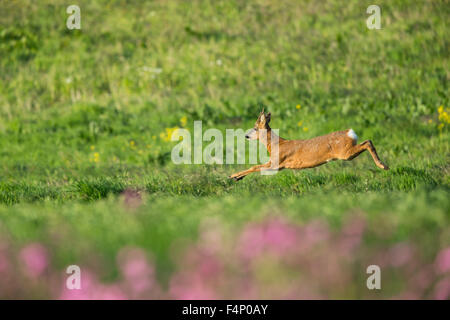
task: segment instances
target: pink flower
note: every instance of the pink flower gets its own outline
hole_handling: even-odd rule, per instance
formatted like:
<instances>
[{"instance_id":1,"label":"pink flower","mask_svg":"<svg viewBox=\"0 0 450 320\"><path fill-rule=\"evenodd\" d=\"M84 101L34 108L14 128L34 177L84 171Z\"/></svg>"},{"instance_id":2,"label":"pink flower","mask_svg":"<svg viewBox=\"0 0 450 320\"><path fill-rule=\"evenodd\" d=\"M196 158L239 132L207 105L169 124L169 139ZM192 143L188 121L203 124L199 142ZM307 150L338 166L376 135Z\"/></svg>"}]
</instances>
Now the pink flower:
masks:
<instances>
[{"instance_id":1,"label":"pink flower","mask_svg":"<svg viewBox=\"0 0 450 320\"><path fill-rule=\"evenodd\" d=\"M32 243L22 249L19 256L21 261L24 265L26 273L31 277L35 278L40 276L46 269L48 265L48 257L46 249L42 245L38 243Z\"/></svg>"},{"instance_id":2,"label":"pink flower","mask_svg":"<svg viewBox=\"0 0 450 320\"><path fill-rule=\"evenodd\" d=\"M329 239L330 235L328 225L322 221L318 220L311 222L307 224L303 230L301 242L303 247L310 248L320 243L324 243Z\"/></svg>"},{"instance_id":3,"label":"pink flower","mask_svg":"<svg viewBox=\"0 0 450 320\"><path fill-rule=\"evenodd\" d=\"M62 290L59 296L59 299L64 300L122 300L127 298L126 296L118 284L110 284L106 285L99 283L95 275L88 270L81 268L81 289L68 289L65 282Z\"/></svg>"},{"instance_id":4,"label":"pink flower","mask_svg":"<svg viewBox=\"0 0 450 320\"><path fill-rule=\"evenodd\" d=\"M413 256L413 250L411 246L409 244L405 243L399 243L395 245L389 250L389 256L390 264L394 267L399 267L403 266L409 262L412 258Z\"/></svg>"},{"instance_id":5,"label":"pink flower","mask_svg":"<svg viewBox=\"0 0 450 320\"><path fill-rule=\"evenodd\" d=\"M92 297L93 299L100 300L125 300L126 298L125 294L123 292L119 286L115 284L110 284L112 285L102 286L98 287L96 291L94 293Z\"/></svg>"},{"instance_id":6,"label":"pink flower","mask_svg":"<svg viewBox=\"0 0 450 320\"><path fill-rule=\"evenodd\" d=\"M362 218L358 217L352 217L350 221L346 224L344 226L342 230L342 237L340 237L339 242L340 251L344 254L351 254L361 243L365 226L365 222Z\"/></svg>"},{"instance_id":7,"label":"pink flower","mask_svg":"<svg viewBox=\"0 0 450 320\"><path fill-rule=\"evenodd\" d=\"M241 256L245 259L250 259L254 257L259 255L263 251L264 245L264 234L263 230L261 226L256 224L251 224L245 228L240 237L238 246Z\"/></svg>"},{"instance_id":8,"label":"pink flower","mask_svg":"<svg viewBox=\"0 0 450 320\"><path fill-rule=\"evenodd\" d=\"M218 259L212 256L205 256L199 264L198 266L198 270L202 277L210 278L214 278L220 275L221 271L221 264Z\"/></svg>"},{"instance_id":9,"label":"pink flower","mask_svg":"<svg viewBox=\"0 0 450 320\"><path fill-rule=\"evenodd\" d=\"M435 267L436 271L440 274L450 271L450 247L440 251L436 259L435 263Z\"/></svg>"},{"instance_id":10,"label":"pink flower","mask_svg":"<svg viewBox=\"0 0 450 320\"><path fill-rule=\"evenodd\" d=\"M146 254L143 250L135 248L126 248L121 250L117 256L118 264L124 278L126 288L128 288L133 297L139 297L145 293L149 293L155 286L155 273L153 265L151 265L147 259Z\"/></svg>"},{"instance_id":11,"label":"pink flower","mask_svg":"<svg viewBox=\"0 0 450 320\"><path fill-rule=\"evenodd\" d=\"M425 265L420 268L420 270L410 279L410 283L412 287L419 291L424 291L430 286L433 281L433 277L434 273L433 270L432 265Z\"/></svg>"},{"instance_id":12,"label":"pink flower","mask_svg":"<svg viewBox=\"0 0 450 320\"><path fill-rule=\"evenodd\" d=\"M125 207L129 209L135 209L139 207L142 203L142 196L140 192L135 190L130 189L126 189L126 190L122 192L122 195Z\"/></svg>"},{"instance_id":13,"label":"pink flower","mask_svg":"<svg viewBox=\"0 0 450 320\"><path fill-rule=\"evenodd\" d=\"M67 289L65 278L63 282L63 288L61 293L58 299L65 300L85 300L94 299L94 294L98 285L97 281L94 275L88 270L81 268L81 277L80 281L81 287L80 289Z\"/></svg>"},{"instance_id":14,"label":"pink flower","mask_svg":"<svg viewBox=\"0 0 450 320\"><path fill-rule=\"evenodd\" d=\"M186 274L181 276L175 276L172 280L170 286L170 296L175 299L184 300L212 300L220 298L217 294L218 291L217 288L211 288L201 280L191 281L187 280Z\"/></svg>"},{"instance_id":15,"label":"pink flower","mask_svg":"<svg viewBox=\"0 0 450 320\"><path fill-rule=\"evenodd\" d=\"M243 258L250 259L255 257L266 251L270 251L272 253L283 254L287 251L293 250L297 248L299 244L298 229L280 220L271 220L260 224L253 224L244 229L239 240L238 250Z\"/></svg>"},{"instance_id":16,"label":"pink flower","mask_svg":"<svg viewBox=\"0 0 450 320\"><path fill-rule=\"evenodd\" d=\"M443 278L436 286L434 292L434 299L439 300L446 300L450 299L450 278Z\"/></svg>"},{"instance_id":17,"label":"pink flower","mask_svg":"<svg viewBox=\"0 0 450 320\"><path fill-rule=\"evenodd\" d=\"M293 227L288 224L281 221L276 220L274 221L269 221L265 229L264 236L265 245L277 250L283 251L295 248L299 240L297 236L297 230Z\"/></svg>"},{"instance_id":18,"label":"pink flower","mask_svg":"<svg viewBox=\"0 0 450 320\"><path fill-rule=\"evenodd\" d=\"M7 247L1 243L0 244L0 274L3 273L5 273L10 270L11 266L7 252Z\"/></svg>"}]
</instances>

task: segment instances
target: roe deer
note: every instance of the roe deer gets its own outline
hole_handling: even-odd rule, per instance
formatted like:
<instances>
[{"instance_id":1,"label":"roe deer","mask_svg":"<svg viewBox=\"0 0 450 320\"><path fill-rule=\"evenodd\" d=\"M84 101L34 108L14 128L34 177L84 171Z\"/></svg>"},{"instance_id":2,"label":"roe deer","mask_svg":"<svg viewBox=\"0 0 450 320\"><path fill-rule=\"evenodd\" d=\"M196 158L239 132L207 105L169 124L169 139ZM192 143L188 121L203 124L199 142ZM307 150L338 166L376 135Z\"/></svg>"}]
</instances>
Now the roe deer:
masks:
<instances>
[{"instance_id":1,"label":"roe deer","mask_svg":"<svg viewBox=\"0 0 450 320\"><path fill-rule=\"evenodd\" d=\"M386 170L390 169L379 158L373 144L369 139L357 145L357 137L354 131L350 129L335 132L325 135L306 140L290 140L284 139L276 135L271 129L269 125L271 118L271 112L265 114L263 109L258 118L253 129L247 133L245 137L250 140L259 139L266 147L270 156L268 163L254 166L248 169L234 174L229 177L237 181L242 179L247 175L254 172L270 170L299 169L312 168L334 160L352 160L366 150L370 153L376 165L380 168ZM272 152L272 146L278 150L278 160Z\"/></svg>"}]
</instances>

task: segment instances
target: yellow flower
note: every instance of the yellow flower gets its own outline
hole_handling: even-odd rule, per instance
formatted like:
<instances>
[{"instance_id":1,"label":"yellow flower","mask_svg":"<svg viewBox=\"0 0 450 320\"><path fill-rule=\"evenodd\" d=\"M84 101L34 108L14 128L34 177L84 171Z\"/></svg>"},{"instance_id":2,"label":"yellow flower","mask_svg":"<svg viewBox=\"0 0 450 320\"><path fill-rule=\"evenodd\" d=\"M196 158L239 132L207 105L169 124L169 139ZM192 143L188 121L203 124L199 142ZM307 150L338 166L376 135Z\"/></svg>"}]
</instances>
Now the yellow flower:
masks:
<instances>
[{"instance_id":1,"label":"yellow flower","mask_svg":"<svg viewBox=\"0 0 450 320\"><path fill-rule=\"evenodd\" d=\"M300 109L301 107L301 105L299 103L297 106L296 104L296 109Z\"/></svg>"},{"instance_id":2,"label":"yellow flower","mask_svg":"<svg viewBox=\"0 0 450 320\"><path fill-rule=\"evenodd\" d=\"M94 157L93 161L95 162L99 162L100 158L100 154L97 152L94 153Z\"/></svg>"},{"instance_id":3,"label":"yellow flower","mask_svg":"<svg viewBox=\"0 0 450 320\"><path fill-rule=\"evenodd\" d=\"M309 129L306 127L304 127L303 130L305 132L307 132Z\"/></svg>"},{"instance_id":4,"label":"yellow flower","mask_svg":"<svg viewBox=\"0 0 450 320\"><path fill-rule=\"evenodd\" d=\"M182 127L186 126L187 122L187 118L188 117L184 116L180 119L180 122Z\"/></svg>"},{"instance_id":5,"label":"yellow flower","mask_svg":"<svg viewBox=\"0 0 450 320\"><path fill-rule=\"evenodd\" d=\"M445 112L444 109L444 107L441 105L438 109L439 116L438 117L439 121L443 124L445 123L449 124L450 122L450 118L448 113L450 110L450 109L446 108ZM441 129L443 127L442 125Z\"/></svg>"},{"instance_id":6,"label":"yellow flower","mask_svg":"<svg viewBox=\"0 0 450 320\"><path fill-rule=\"evenodd\" d=\"M95 150L95 146L93 144L91 147L90 145L90 150Z\"/></svg>"},{"instance_id":7,"label":"yellow flower","mask_svg":"<svg viewBox=\"0 0 450 320\"><path fill-rule=\"evenodd\" d=\"M444 111L445 112L440 113L439 118L439 120L443 122L444 123L449 123L449 118L448 113Z\"/></svg>"},{"instance_id":8,"label":"yellow flower","mask_svg":"<svg viewBox=\"0 0 450 320\"><path fill-rule=\"evenodd\" d=\"M173 127L175 128L166 128L167 135L170 141L170 138L171 140L173 134L178 131L179 128L177 127Z\"/></svg>"},{"instance_id":9,"label":"yellow flower","mask_svg":"<svg viewBox=\"0 0 450 320\"><path fill-rule=\"evenodd\" d=\"M429 119L428 122L430 124L433 122L432 119Z\"/></svg>"},{"instance_id":10,"label":"yellow flower","mask_svg":"<svg viewBox=\"0 0 450 320\"><path fill-rule=\"evenodd\" d=\"M134 148L135 147L135 143L132 139L130 142L131 143L129 143L131 148Z\"/></svg>"},{"instance_id":11,"label":"yellow flower","mask_svg":"<svg viewBox=\"0 0 450 320\"><path fill-rule=\"evenodd\" d=\"M298 126L301 127L303 123L303 120L302 120L298 122Z\"/></svg>"},{"instance_id":12,"label":"yellow flower","mask_svg":"<svg viewBox=\"0 0 450 320\"><path fill-rule=\"evenodd\" d=\"M164 141L169 142L167 141L171 141L172 135L180 128L176 127L172 127L174 128L165 128L165 132L160 133L160 138Z\"/></svg>"}]
</instances>

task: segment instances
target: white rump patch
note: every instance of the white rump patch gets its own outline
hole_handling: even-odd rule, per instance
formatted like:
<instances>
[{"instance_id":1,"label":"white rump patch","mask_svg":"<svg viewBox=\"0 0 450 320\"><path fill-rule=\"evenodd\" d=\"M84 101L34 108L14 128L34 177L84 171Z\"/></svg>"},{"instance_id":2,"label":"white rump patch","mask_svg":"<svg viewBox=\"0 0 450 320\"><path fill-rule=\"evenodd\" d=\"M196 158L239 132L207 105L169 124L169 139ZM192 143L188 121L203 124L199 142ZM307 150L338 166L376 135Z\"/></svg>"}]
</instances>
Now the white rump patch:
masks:
<instances>
[{"instance_id":1,"label":"white rump patch","mask_svg":"<svg viewBox=\"0 0 450 320\"><path fill-rule=\"evenodd\" d=\"M349 137L355 141L357 141L358 138L356 134L353 130L354 129L350 129L347 134Z\"/></svg>"}]
</instances>

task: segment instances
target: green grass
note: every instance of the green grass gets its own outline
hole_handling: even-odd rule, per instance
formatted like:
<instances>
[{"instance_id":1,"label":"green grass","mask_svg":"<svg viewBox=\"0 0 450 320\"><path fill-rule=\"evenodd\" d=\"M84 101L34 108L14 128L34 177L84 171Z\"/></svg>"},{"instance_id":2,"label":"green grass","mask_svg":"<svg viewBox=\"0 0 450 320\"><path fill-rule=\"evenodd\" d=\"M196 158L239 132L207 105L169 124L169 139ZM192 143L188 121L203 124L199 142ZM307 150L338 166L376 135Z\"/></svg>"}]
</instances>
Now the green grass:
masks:
<instances>
[{"instance_id":1,"label":"green grass","mask_svg":"<svg viewBox=\"0 0 450 320\"><path fill-rule=\"evenodd\" d=\"M432 193L421 191L413 194L400 192L381 194L372 191L364 193L322 193L310 194L306 197L289 197L281 201L276 198L267 198L262 196L250 197L243 203L238 196L228 195L218 198L201 197L195 198L189 195L179 196L174 200L172 196L157 196L149 195L144 198L144 204L131 212L124 203L124 199L112 197L92 203L69 203L61 206L50 203L34 205L30 204L21 204L12 208L0 207L0 215L5 219L0 229L2 232L7 230L16 241L17 248L32 240L38 240L46 243L54 254L55 264L62 269L76 260L80 265L89 265L93 252L103 263L105 275L116 273L114 258L119 249L125 246L134 246L146 248L155 255L159 274L163 280L168 278L174 264L171 256L174 244L184 247L195 239L201 222L216 218L224 226L234 229L239 228L249 221L260 221L266 217L281 216L300 224L316 219L324 220L337 230L344 220L358 211L367 215L374 244L382 240L386 244L409 240L416 242L430 256L434 256L436 249L446 245L450 239L450 233L442 233L442 237L432 237L431 234L438 234L450 223L448 213L450 209L450 203L447 192L437 191Z\"/></svg>"},{"instance_id":2,"label":"green grass","mask_svg":"<svg viewBox=\"0 0 450 320\"><path fill-rule=\"evenodd\" d=\"M253 175L238 183L227 178L225 170L217 170L213 171L200 168L193 170L171 170L166 172L149 174L144 172L140 175L123 174L99 176L89 175L82 177L71 177L63 182L55 178L44 181L11 180L0 183L1 190L0 201L9 205L22 202L51 201L61 203L71 200L92 201L119 194L128 189L132 189L156 196L172 196L213 197L229 195L242 196L262 196L279 198L289 196L303 196L319 192L323 193L341 191L360 193L375 191L383 194L394 191L413 192L417 190L425 190L429 192L437 190L448 190L442 183L442 177L433 176L425 170L419 170L408 167L399 167L386 172L380 172L375 167L358 173L348 168L332 169L341 165L330 165L330 169L323 168L299 172L284 171L268 177Z\"/></svg>"},{"instance_id":3,"label":"green grass","mask_svg":"<svg viewBox=\"0 0 450 320\"><path fill-rule=\"evenodd\" d=\"M93 251L107 261L113 261L119 248L130 244L141 247L155 254L159 274L163 280L171 276L170 248L183 239L195 239L198 227L206 217L219 217L224 224L240 226L274 212L283 214L300 223L317 218L327 219L335 227L350 212L361 209L370 221L383 221L395 229L388 241L409 239L434 253L449 243L450 137L448 123L439 118L438 107L449 108L449 5L444 1L380 1L382 30L367 30L365 11L372 1L166 1L162 2L126 1L77 1L81 9L82 30L67 30L66 2L62 1L1 1L0 24L0 229L19 246L31 241L39 241L51 247L55 264L61 268L75 260L88 260ZM239 182L230 181L227 176L250 165L173 165L169 154L175 144L160 137L167 128L182 127L182 118L187 117L186 129L193 130L193 120L203 120L203 129L217 128L225 134L225 129L251 128L262 106L272 113L272 128L278 128L283 138L304 139L352 127L361 140L372 139L381 159L389 165L390 171L378 170L367 153L350 162L335 162L310 170L281 172L273 176L252 175ZM121 204L123 190L137 190L144 196L143 204L132 214Z\"/></svg>"}]
</instances>

